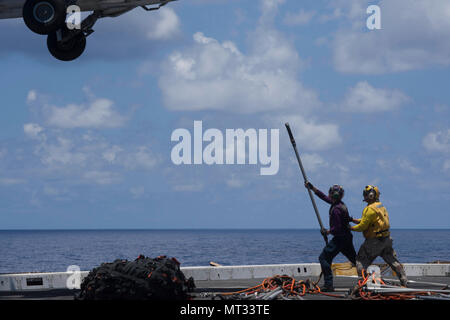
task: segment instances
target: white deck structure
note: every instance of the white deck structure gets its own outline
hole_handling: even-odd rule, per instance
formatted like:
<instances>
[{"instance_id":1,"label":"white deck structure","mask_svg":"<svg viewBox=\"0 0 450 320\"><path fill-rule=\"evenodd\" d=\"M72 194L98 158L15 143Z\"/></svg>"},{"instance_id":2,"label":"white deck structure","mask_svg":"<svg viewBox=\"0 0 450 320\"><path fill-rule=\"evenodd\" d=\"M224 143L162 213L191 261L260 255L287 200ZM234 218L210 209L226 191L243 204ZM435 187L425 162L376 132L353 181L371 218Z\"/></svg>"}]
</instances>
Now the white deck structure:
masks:
<instances>
[{"instance_id":1,"label":"white deck structure","mask_svg":"<svg viewBox=\"0 0 450 320\"><path fill-rule=\"evenodd\" d=\"M216 266L182 267L181 270L185 274L186 278L193 277L195 281L255 279L270 277L276 275L286 275L294 277L315 277L319 276L321 271L320 264L316 263L307 263L303 264L285 264L263 265ZM88 271L82 271L78 272L60 272L36 273L0 274L0 292L10 292L34 290L63 289L78 289L83 278L87 276ZM407 276L411 276L418 277L423 276L450 277L450 264L423 264L407 263L403 265ZM339 269L335 270L335 275L352 275L356 276L355 268L345 270L342 274ZM392 275L390 269L388 275Z\"/></svg>"}]
</instances>

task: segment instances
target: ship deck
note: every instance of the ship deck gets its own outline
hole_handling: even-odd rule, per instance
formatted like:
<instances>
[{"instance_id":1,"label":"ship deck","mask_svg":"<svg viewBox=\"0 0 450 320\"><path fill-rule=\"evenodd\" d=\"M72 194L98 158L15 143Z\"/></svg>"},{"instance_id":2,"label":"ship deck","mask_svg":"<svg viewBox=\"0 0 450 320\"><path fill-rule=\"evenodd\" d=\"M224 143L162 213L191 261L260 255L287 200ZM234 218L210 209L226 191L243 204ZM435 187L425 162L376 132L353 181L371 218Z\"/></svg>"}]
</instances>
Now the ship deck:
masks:
<instances>
[{"instance_id":1,"label":"ship deck","mask_svg":"<svg viewBox=\"0 0 450 320\"><path fill-rule=\"evenodd\" d=\"M196 287L194 291L190 294L194 300L219 300L220 293L226 293L235 292L255 286L263 282L264 278L254 278L252 279L209 280L203 280L195 281ZM0 292L0 300L74 300L75 294L80 290L58 289L40 289L38 290L29 290L9 292ZM354 288L357 283L357 278L349 276L335 276L334 280L335 292L331 293L335 296L330 296L322 294L306 294L300 299L305 300L351 300L348 294L350 290ZM450 277L446 276L421 276L407 278L412 281L408 284L408 288L414 289L437 290L450 288ZM317 277L295 277L296 280L308 280L317 281ZM319 286L323 285L323 279L318 284ZM390 278L393 282L397 282L395 278Z\"/></svg>"}]
</instances>

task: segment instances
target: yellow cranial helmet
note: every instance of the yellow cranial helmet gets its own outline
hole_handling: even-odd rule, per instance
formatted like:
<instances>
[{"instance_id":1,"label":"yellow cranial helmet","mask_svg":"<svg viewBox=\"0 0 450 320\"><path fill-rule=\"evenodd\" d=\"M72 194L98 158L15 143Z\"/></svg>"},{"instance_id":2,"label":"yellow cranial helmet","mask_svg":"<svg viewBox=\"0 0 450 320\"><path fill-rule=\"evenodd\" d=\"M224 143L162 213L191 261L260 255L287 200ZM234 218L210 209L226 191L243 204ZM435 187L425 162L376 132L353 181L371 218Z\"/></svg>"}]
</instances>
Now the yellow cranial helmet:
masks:
<instances>
[{"instance_id":1,"label":"yellow cranial helmet","mask_svg":"<svg viewBox=\"0 0 450 320\"><path fill-rule=\"evenodd\" d=\"M380 195L380 192L377 186L368 185L364 188L363 195L364 199L373 200L378 200Z\"/></svg>"}]
</instances>

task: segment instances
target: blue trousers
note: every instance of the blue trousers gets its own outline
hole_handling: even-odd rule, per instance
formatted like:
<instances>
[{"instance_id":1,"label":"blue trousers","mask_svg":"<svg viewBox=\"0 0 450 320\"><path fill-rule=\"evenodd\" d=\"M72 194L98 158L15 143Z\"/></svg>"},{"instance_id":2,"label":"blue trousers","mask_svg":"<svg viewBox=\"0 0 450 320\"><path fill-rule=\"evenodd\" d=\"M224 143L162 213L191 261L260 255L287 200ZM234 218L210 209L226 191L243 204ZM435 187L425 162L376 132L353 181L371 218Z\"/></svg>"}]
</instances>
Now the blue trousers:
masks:
<instances>
[{"instance_id":1,"label":"blue trousers","mask_svg":"<svg viewBox=\"0 0 450 320\"><path fill-rule=\"evenodd\" d=\"M332 261L339 253L342 253L351 263L356 264L356 252L354 248L353 241L353 237L351 233L341 236L334 236L328 243L324 248L322 252L319 257L319 260L324 278L325 286L333 287L333 276L331 267Z\"/></svg>"}]
</instances>

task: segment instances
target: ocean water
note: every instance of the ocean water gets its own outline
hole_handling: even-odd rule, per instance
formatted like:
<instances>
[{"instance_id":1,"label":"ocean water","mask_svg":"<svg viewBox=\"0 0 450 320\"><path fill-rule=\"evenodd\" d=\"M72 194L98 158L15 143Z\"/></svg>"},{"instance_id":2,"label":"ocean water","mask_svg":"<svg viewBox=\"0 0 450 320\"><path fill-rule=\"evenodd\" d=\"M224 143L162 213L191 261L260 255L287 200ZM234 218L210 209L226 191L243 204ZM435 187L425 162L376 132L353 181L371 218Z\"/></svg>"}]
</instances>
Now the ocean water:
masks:
<instances>
[{"instance_id":1,"label":"ocean water","mask_svg":"<svg viewBox=\"0 0 450 320\"><path fill-rule=\"evenodd\" d=\"M0 273L66 271L68 266L77 265L83 270L90 270L104 262L109 262L119 259L133 260L140 254L152 257L163 255L177 258L183 266L206 266L212 261L225 265L261 264L302 263L318 262L318 257L325 243L318 230L62 230L10 231L0 231ZM400 261L404 263L423 263L438 260L450 261L450 230L419 230L393 229L391 235ZM357 252L363 241L361 233L354 233L354 244ZM334 261L343 263L347 259L339 254ZM379 257L375 262L383 262Z\"/></svg>"}]
</instances>

